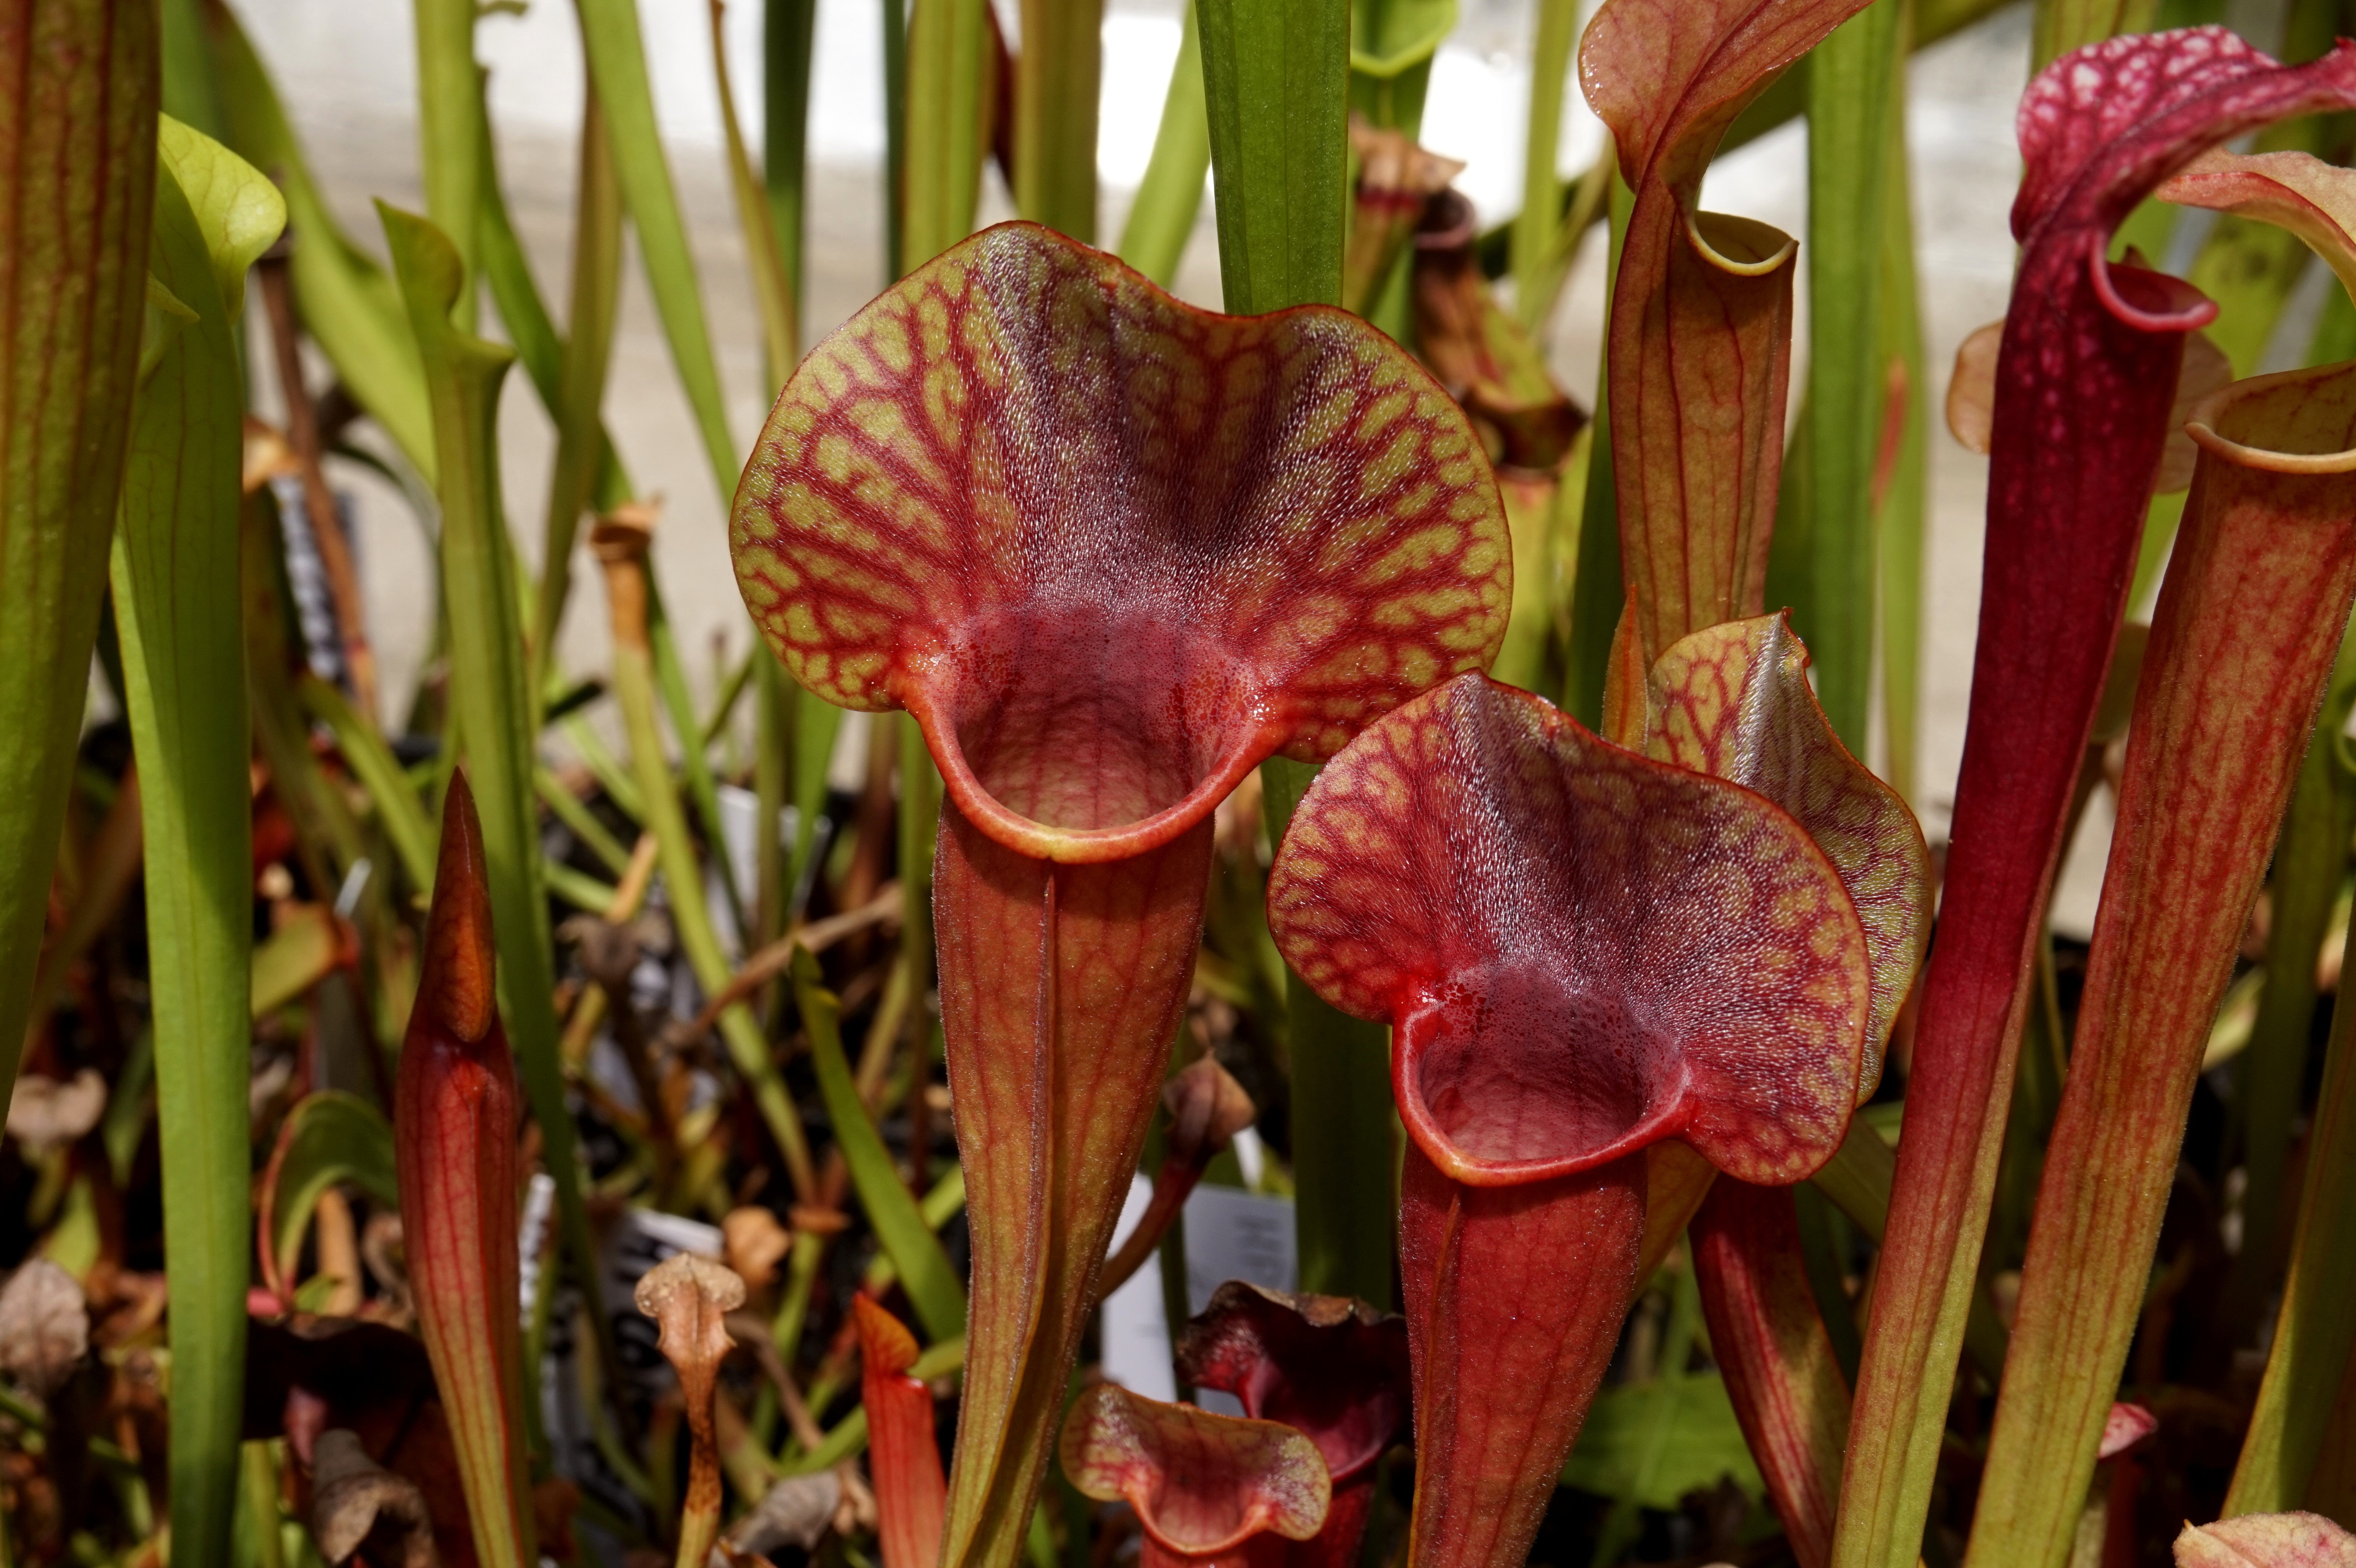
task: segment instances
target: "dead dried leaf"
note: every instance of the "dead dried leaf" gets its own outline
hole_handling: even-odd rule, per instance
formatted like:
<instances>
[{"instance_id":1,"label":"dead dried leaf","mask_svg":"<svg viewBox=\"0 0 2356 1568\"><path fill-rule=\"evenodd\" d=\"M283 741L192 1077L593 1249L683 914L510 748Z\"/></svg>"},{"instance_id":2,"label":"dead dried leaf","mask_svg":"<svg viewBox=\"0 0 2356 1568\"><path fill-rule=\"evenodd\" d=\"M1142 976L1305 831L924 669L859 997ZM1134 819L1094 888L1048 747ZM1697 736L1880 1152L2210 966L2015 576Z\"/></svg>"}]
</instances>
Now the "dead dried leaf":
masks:
<instances>
[{"instance_id":1,"label":"dead dried leaf","mask_svg":"<svg viewBox=\"0 0 2356 1568\"><path fill-rule=\"evenodd\" d=\"M311 1520L314 1538L323 1556L331 1563L347 1563L367 1545L371 1562L405 1568L438 1568L430 1515L424 1497L415 1483L374 1463L352 1431L335 1427L320 1434L313 1448L314 1489Z\"/></svg>"},{"instance_id":2,"label":"dead dried leaf","mask_svg":"<svg viewBox=\"0 0 2356 1568\"><path fill-rule=\"evenodd\" d=\"M2304 1512L2245 1515L2204 1526L2186 1524L2172 1546L2178 1568L2356 1568L2356 1537L2323 1516Z\"/></svg>"},{"instance_id":3,"label":"dead dried leaf","mask_svg":"<svg viewBox=\"0 0 2356 1568\"><path fill-rule=\"evenodd\" d=\"M44 1398L62 1385L86 1353L89 1341L89 1317L83 1288L68 1271L46 1258L35 1258L19 1268L0 1291L0 1367Z\"/></svg>"},{"instance_id":4,"label":"dead dried leaf","mask_svg":"<svg viewBox=\"0 0 2356 1568\"><path fill-rule=\"evenodd\" d=\"M775 1277L776 1266L790 1250L793 1238L770 1210L755 1205L733 1209L723 1221L726 1261L751 1292L762 1289Z\"/></svg>"},{"instance_id":5,"label":"dead dried leaf","mask_svg":"<svg viewBox=\"0 0 2356 1568\"><path fill-rule=\"evenodd\" d=\"M5 1130L34 1153L73 1142L95 1127L106 1106L107 1090L103 1078L94 1070L86 1067L63 1083L33 1073L19 1077L9 1103Z\"/></svg>"}]
</instances>

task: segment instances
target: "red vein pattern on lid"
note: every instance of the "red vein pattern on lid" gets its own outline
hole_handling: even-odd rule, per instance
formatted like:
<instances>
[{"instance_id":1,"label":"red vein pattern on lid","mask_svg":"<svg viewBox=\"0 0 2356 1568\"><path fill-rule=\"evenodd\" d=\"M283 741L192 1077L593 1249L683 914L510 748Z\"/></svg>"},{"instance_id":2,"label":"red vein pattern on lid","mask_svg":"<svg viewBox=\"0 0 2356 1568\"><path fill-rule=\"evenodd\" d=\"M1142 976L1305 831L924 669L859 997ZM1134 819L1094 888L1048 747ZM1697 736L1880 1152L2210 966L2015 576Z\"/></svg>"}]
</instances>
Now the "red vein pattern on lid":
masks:
<instances>
[{"instance_id":1,"label":"red vein pattern on lid","mask_svg":"<svg viewBox=\"0 0 2356 1568\"><path fill-rule=\"evenodd\" d=\"M1510 603L1510 551L1496 488L1462 413L1409 357L1360 319L1317 306L1241 319L1184 306L1116 260L1019 222L977 235L877 299L812 354L780 399L739 490L731 539L745 602L798 679L840 705L916 713L962 810L1012 848L1062 861L1115 859L1174 837L1267 754L1319 762L1401 698L1493 658Z\"/></svg>"},{"instance_id":2,"label":"red vein pattern on lid","mask_svg":"<svg viewBox=\"0 0 2356 1568\"><path fill-rule=\"evenodd\" d=\"M1419 699L1371 730L1319 775L1270 877L1269 911L1280 949L1308 982L1346 1011L1396 1022L1395 1085L1411 1137L1457 1181L1507 1185L1598 1168L1663 1136L1681 1136L1724 1169L1755 1181L1795 1181L1815 1169L1839 1143L1851 1107L1871 994L1863 933L1835 869L1787 813L1751 791L1609 745L1539 699L1476 676Z\"/></svg>"},{"instance_id":3,"label":"red vein pattern on lid","mask_svg":"<svg viewBox=\"0 0 2356 1568\"><path fill-rule=\"evenodd\" d=\"M1879 1083L1884 1047L1928 947L1933 899L1931 860L1919 825L1899 795L1854 758L1838 740L1807 681L1808 651L1791 630L1786 612L1718 625L1679 640L1658 658L1649 676L1648 754L1755 789L1788 811L1832 862L1858 911L1867 939L1873 976L1872 1006L1857 1094L1861 1104Z\"/></svg>"},{"instance_id":4,"label":"red vein pattern on lid","mask_svg":"<svg viewBox=\"0 0 2356 1568\"><path fill-rule=\"evenodd\" d=\"M834 702L914 714L945 777L935 897L942 1013L975 1248L965 1386L945 1531L945 1563L1003 1564L1020 1552L1111 1227L1134 1168L1199 944L1215 804L1252 767L1276 752L1318 761L1400 700L1495 656L1510 601L1511 549L1493 476L1462 412L1402 349L1359 318L1315 306L1246 320L1184 307L1118 261L1033 225L1010 223L954 247L868 305L796 371L765 431L732 513L732 548L746 604L798 678Z\"/></svg>"},{"instance_id":5,"label":"red vein pattern on lid","mask_svg":"<svg viewBox=\"0 0 2356 1568\"><path fill-rule=\"evenodd\" d=\"M1305 793L1269 875L1270 928L1293 967L1336 1007L1394 1023L1393 1088L1410 1137L1401 1192L1401 1264L1414 1373L1418 1469L1410 1560L1419 1568L1502 1568L1521 1563L1608 1360L1633 1289L1645 1222L1646 1148L1679 1137L1730 1176L1788 1184L1820 1167L1847 1129L1863 1055L1873 990L1866 933L1836 869L1788 813L1748 788L1607 743L1533 695L1469 675L1401 707L1352 741Z\"/></svg>"}]
</instances>

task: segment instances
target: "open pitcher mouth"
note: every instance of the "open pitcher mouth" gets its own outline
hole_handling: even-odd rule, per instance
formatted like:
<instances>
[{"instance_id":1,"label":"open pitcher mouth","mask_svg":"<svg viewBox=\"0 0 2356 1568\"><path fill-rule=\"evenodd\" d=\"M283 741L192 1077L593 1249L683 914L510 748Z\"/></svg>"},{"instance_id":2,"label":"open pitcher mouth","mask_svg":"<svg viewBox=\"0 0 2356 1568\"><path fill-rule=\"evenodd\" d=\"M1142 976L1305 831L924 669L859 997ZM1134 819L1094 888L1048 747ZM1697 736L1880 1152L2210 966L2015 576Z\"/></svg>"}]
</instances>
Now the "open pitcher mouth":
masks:
<instances>
[{"instance_id":1,"label":"open pitcher mouth","mask_svg":"<svg viewBox=\"0 0 2356 1568\"><path fill-rule=\"evenodd\" d=\"M960 810L994 841L1021 853L1064 864L1095 863L1131 858L1164 845L1204 820L1252 768L1280 746L1286 732L1248 667L1152 611L1063 605L1050 612L1015 609L991 615L915 665L902 695L939 763L948 793Z\"/></svg>"},{"instance_id":2,"label":"open pitcher mouth","mask_svg":"<svg viewBox=\"0 0 2356 1568\"><path fill-rule=\"evenodd\" d=\"M1398 1021L1393 1068L1395 1093L1404 1125L1425 1156L1451 1179L1471 1186L1517 1185L1597 1168L1680 1130L1687 1073L1679 1043L1668 1026L1609 989L1574 987L1554 974L1526 968L1502 968L1437 993Z\"/></svg>"},{"instance_id":3,"label":"open pitcher mouth","mask_svg":"<svg viewBox=\"0 0 2356 1568\"><path fill-rule=\"evenodd\" d=\"M2192 440L2208 453L2242 467L2285 474L2323 475L2356 472L2356 379L2343 363L2249 378L2233 383L2211 395L2193 409L2187 429Z\"/></svg>"}]
</instances>

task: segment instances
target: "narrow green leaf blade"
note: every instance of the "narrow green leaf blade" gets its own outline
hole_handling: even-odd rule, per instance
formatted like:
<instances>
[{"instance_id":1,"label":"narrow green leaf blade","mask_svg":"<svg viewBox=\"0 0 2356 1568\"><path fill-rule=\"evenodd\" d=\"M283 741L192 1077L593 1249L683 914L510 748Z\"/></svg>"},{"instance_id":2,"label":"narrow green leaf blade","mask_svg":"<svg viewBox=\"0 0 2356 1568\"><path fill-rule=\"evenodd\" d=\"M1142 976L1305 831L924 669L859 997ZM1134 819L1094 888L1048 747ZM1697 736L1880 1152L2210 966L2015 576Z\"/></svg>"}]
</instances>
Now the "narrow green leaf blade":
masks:
<instances>
[{"instance_id":1,"label":"narrow green leaf blade","mask_svg":"<svg viewBox=\"0 0 2356 1568\"><path fill-rule=\"evenodd\" d=\"M793 974L796 997L810 1042L813 1063L834 1133L863 1208L932 1341L937 1345L965 1331L966 1296L940 1243L894 1167L889 1152L852 1081L839 1034L837 1000L821 987L815 958L805 950L796 952Z\"/></svg>"},{"instance_id":2,"label":"narrow green leaf blade","mask_svg":"<svg viewBox=\"0 0 2356 1568\"><path fill-rule=\"evenodd\" d=\"M532 773L533 710L529 701L512 549L504 533L494 428L498 389L513 357L508 350L459 331L450 318L462 283L459 254L429 221L378 203L431 400L442 516L442 579L450 635L450 690L481 819L498 950L498 991L533 1116L542 1131L544 1161L554 1181L565 1248L584 1280L595 1256L582 1198L573 1125L565 1107L553 1001L552 944L541 885Z\"/></svg>"},{"instance_id":3,"label":"narrow green leaf blade","mask_svg":"<svg viewBox=\"0 0 2356 1568\"><path fill-rule=\"evenodd\" d=\"M1889 105L1904 60L1903 0L1878 0L1837 28L1812 54L1809 80L1809 241L1805 251L1812 299L1845 304L1811 314L1807 379L1812 617L1795 627L1809 644L1820 700L1837 734L1860 755L1865 745L1869 699L1877 580L1871 488L1880 442L1886 370L1879 343L1883 234L1890 165L1903 151Z\"/></svg>"},{"instance_id":4,"label":"narrow green leaf blade","mask_svg":"<svg viewBox=\"0 0 2356 1568\"><path fill-rule=\"evenodd\" d=\"M1200 0L1199 17L1225 297L1230 313L1259 314L1294 304L1339 303L1347 216L1345 183L1349 23L1347 0Z\"/></svg>"},{"instance_id":5,"label":"narrow green leaf blade","mask_svg":"<svg viewBox=\"0 0 2356 1568\"><path fill-rule=\"evenodd\" d=\"M1202 66L1200 24L1197 8L1190 3L1183 20L1181 48L1169 84L1153 148L1132 205L1125 219L1117 252L1128 262L1165 288L1171 286L1200 208L1211 156Z\"/></svg>"},{"instance_id":6,"label":"narrow green leaf blade","mask_svg":"<svg viewBox=\"0 0 2356 1568\"><path fill-rule=\"evenodd\" d=\"M635 0L575 0L593 83L607 119L621 189L639 241L641 257L677 370L695 416L723 506L734 496L740 461L725 417L724 401L684 223L658 130Z\"/></svg>"},{"instance_id":7,"label":"narrow green leaf blade","mask_svg":"<svg viewBox=\"0 0 2356 1568\"><path fill-rule=\"evenodd\" d=\"M162 122L151 263L159 282L197 317L166 347L137 398L112 571L145 840L145 877L175 1378L169 1459L176 1548L194 1562L226 1561L234 1517L250 1226L246 1083L249 1075L252 923L249 746L239 548L243 392L227 293L241 294L243 267L284 223L284 208L268 181L220 144L167 119Z\"/></svg>"},{"instance_id":8,"label":"narrow green leaf blade","mask_svg":"<svg viewBox=\"0 0 2356 1568\"><path fill-rule=\"evenodd\" d=\"M984 110L992 86L987 76L989 24L984 0L916 0L907 26L903 243L896 268L901 273L921 265L970 233L975 220L982 158Z\"/></svg>"}]
</instances>

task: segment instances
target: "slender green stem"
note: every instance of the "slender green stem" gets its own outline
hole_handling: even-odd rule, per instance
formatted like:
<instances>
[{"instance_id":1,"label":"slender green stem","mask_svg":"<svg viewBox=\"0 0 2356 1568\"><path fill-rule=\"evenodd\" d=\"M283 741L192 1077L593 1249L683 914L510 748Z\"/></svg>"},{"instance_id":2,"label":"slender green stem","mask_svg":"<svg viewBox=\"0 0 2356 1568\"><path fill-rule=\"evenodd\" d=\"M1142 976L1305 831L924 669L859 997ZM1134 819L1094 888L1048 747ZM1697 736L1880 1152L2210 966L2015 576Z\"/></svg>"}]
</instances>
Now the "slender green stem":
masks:
<instances>
[{"instance_id":1,"label":"slender green stem","mask_svg":"<svg viewBox=\"0 0 2356 1568\"><path fill-rule=\"evenodd\" d=\"M974 226L982 160L986 147L985 110L990 93L987 0L916 0L907 30L906 102L906 163L902 183L905 208L900 270L913 270L966 237ZM884 0L888 9L899 0Z\"/></svg>"},{"instance_id":2,"label":"slender green stem","mask_svg":"<svg viewBox=\"0 0 2356 1568\"><path fill-rule=\"evenodd\" d=\"M2356 639L2346 640L2286 812L2273 859L2272 924L2257 1019L2241 1061L2240 1093L2246 1179L2243 1243L2226 1295L2226 1320L2239 1336L2260 1318L2265 1293L2277 1277L2286 1235L2286 1156L2293 1139L2317 1000L2316 962L2347 867L2351 830L2356 827L2356 804L2339 756L2339 739L2356 695Z\"/></svg>"},{"instance_id":3,"label":"slender green stem","mask_svg":"<svg viewBox=\"0 0 2356 1568\"><path fill-rule=\"evenodd\" d=\"M1624 599L1611 426L1612 411L1604 390L1609 385L1608 348L1599 384L1584 504L1577 542L1577 562L1571 587L1572 611L1563 695L1565 709L1592 728L1601 723L1603 688L1612 636L1622 611ZM1633 207L1633 193L1615 169L1611 177L1609 276L1616 278L1628 218Z\"/></svg>"},{"instance_id":4,"label":"slender green stem","mask_svg":"<svg viewBox=\"0 0 2356 1568\"><path fill-rule=\"evenodd\" d=\"M541 566L530 645L535 669L529 689L544 692L570 589L573 556L581 517L596 502L612 504L595 492L602 455L609 449L599 414L609 368L620 279L622 198L601 102L592 83L584 93L571 284L570 317L558 397L552 411L558 432L544 524Z\"/></svg>"},{"instance_id":5,"label":"slender green stem","mask_svg":"<svg viewBox=\"0 0 2356 1568\"><path fill-rule=\"evenodd\" d=\"M1341 0L1197 0L1226 304L1232 313L1257 314L1307 303L1339 303L1347 214L1345 118L1349 86L1349 13ZM1303 1257L1322 1289L1347 1288L1387 1299L1394 1204L1388 1180L1369 1179L1370 1169L1392 1170L1387 1157L1370 1167L1347 1162L1389 1146L1390 1129L1384 1031L1336 1013L1321 1017L1308 987L1289 979L1288 1030L1295 1076L1296 1136L1310 1140L1296 1162ZM1278 841L1312 770L1279 760L1263 764L1261 777L1271 842ZM1301 1092L1303 1072L1320 1093Z\"/></svg>"},{"instance_id":6,"label":"slender green stem","mask_svg":"<svg viewBox=\"0 0 2356 1568\"><path fill-rule=\"evenodd\" d=\"M908 175L910 40L909 0L879 0L882 25L886 131L886 282L896 281L907 272L909 194Z\"/></svg>"},{"instance_id":7,"label":"slender green stem","mask_svg":"<svg viewBox=\"0 0 2356 1568\"><path fill-rule=\"evenodd\" d=\"M1199 19L1195 5L1188 4L1183 20L1181 47L1167 91L1152 151L1133 203L1126 218L1118 250L1123 260L1166 288L1173 283L1198 215L1210 165L1209 130L1205 102Z\"/></svg>"},{"instance_id":8,"label":"slender green stem","mask_svg":"<svg viewBox=\"0 0 2356 1568\"><path fill-rule=\"evenodd\" d=\"M1332 1007L1296 976L1288 975L1284 1003L1290 1077L1296 1222L1301 1289L1355 1297L1387 1307L1391 1304L1397 1234L1398 1148L1388 1071L1388 1029L1382 1024L1355 1019ZM1293 808L1316 770L1279 758L1262 765L1263 805L1270 843L1280 842Z\"/></svg>"},{"instance_id":9,"label":"slender green stem","mask_svg":"<svg viewBox=\"0 0 2356 1568\"><path fill-rule=\"evenodd\" d=\"M1893 393L1902 399L1894 450L1875 521L1879 549L1884 715L1887 741L1886 778L1901 795L1915 801L1920 731L1930 413L1933 382L1923 343L1918 290L1909 163L1904 139L1905 77L1894 72L1889 95L1892 137L1882 209L1881 276L1879 301L1878 357L1903 379Z\"/></svg>"},{"instance_id":10,"label":"slender green stem","mask_svg":"<svg viewBox=\"0 0 2356 1568\"><path fill-rule=\"evenodd\" d=\"M249 744L239 558L242 388L232 325L249 264L282 230L285 208L263 176L217 144L166 119L155 195L151 273L177 308L137 396L112 563L112 585L144 826L145 902L174 1366L169 1462L175 1543L188 1562L226 1562L235 1518L250 1234L248 1111L252 924Z\"/></svg>"},{"instance_id":11,"label":"slender green stem","mask_svg":"<svg viewBox=\"0 0 2356 1568\"><path fill-rule=\"evenodd\" d=\"M461 280L459 254L430 222L378 204L431 398L441 511L441 570L449 635L452 705L482 820L498 950L498 993L531 1112L541 1131L543 1161L555 1184L562 1233L577 1279L591 1280L596 1256L582 1194L573 1124L565 1104L553 999L552 944L541 880L532 764L535 709L527 688L520 599L501 507L495 426L498 391L514 356L451 325ZM593 1314L604 1363L617 1366L605 1314Z\"/></svg>"},{"instance_id":12,"label":"slender green stem","mask_svg":"<svg viewBox=\"0 0 2356 1568\"><path fill-rule=\"evenodd\" d=\"M640 254L674 363L692 409L723 506L733 500L739 467L684 222L659 133L635 0L575 0L591 75L606 117L621 190L639 242Z\"/></svg>"},{"instance_id":13,"label":"slender green stem","mask_svg":"<svg viewBox=\"0 0 2356 1568\"><path fill-rule=\"evenodd\" d=\"M1820 701L1836 731L1854 752L1864 751L1870 688L1876 582L1872 495L1888 375L1879 339L1888 169L1902 153L1902 123L1893 119L1889 105L1905 58L1902 0L1878 0L1837 28L1812 53L1808 91L1810 197L1807 260L1811 298L1842 304L1811 312L1808 375L1813 616L1797 628L1808 642Z\"/></svg>"},{"instance_id":14,"label":"slender green stem","mask_svg":"<svg viewBox=\"0 0 2356 1568\"><path fill-rule=\"evenodd\" d=\"M434 834L423 805L381 735L365 723L341 691L313 676L305 676L298 686L300 698L312 717L327 725L347 763L369 797L412 887L423 894L432 891L434 859Z\"/></svg>"},{"instance_id":15,"label":"slender green stem","mask_svg":"<svg viewBox=\"0 0 2356 1568\"><path fill-rule=\"evenodd\" d=\"M712 864L738 932L746 929L744 905L730 857L721 851L726 841L718 802L717 785L703 741L703 734L673 631L648 562L648 631L658 692L680 750L680 769L707 843L714 847Z\"/></svg>"},{"instance_id":16,"label":"slender green stem","mask_svg":"<svg viewBox=\"0 0 2356 1568\"><path fill-rule=\"evenodd\" d=\"M2062 54L2119 34L2147 31L2154 26L2159 0L2038 0L2033 12L2031 72L2039 71Z\"/></svg>"},{"instance_id":17,"label":"slender green stem","mask_svg":"<svg viewBox=\"0 0 2356 1568\"><path fill-rule=\"evenodd\" d=\"M960 1334L965 1327L967 1301L953 1266L899 1174L868 1110L855 1089L840 1038L837 1000L820 986L815 957L805 950L795 953L793 977L797 1004L808 1034L821 1095L861 1203L930 1339L937 1343Z\"/></svg>"},{"instance_id":18,"label":"slender green stem","mask_svg":"<svg viewBox=\"0 0 2356 1568\"><path fill-rule=\"evenodd\" d=\"M2311 1480L2356 1349L2356 1315L2347 1309L2356 1292L2356 1008L2343 992L2334 1011L2325 1072L2308 1136L2306 1168L2290 1252L2290 1264L2265 1375L2223 1510L2225 1516L2296 1509L2309 1505ZM2356 935L2341 969L2356 959Z\"/></svg>"},{"instance_id":19,"label":"slender green stem","mask_svg":"<svg viewBox=\"0 0 2356 1568\"><path fill-rule=\"evenodd\" d=\"M729 170L756 304L762 322L767 369L764 390L775 392L798 360L799 320L794 274L787 270L777 228L768 206L768 197L752 162L737 112L723 29L723 0L711 0L711 19L714 72Z\"/></svg>"},{"instance_id":20,"label":"slender green stem","mask_svg":"<svg viewBox=\"0 0 2356 1568\"><path fill-rule=\"evenodd\" d=\"M780 829L792 785L798 710L807 698L763 640L758 640L752 655L755 679L755 893L751 947L765 947L784 934L793 887L788 878L791 857Z\"/></svg>"},{"instance_id":21,"label":"slender green stem","mask_svg":"<svg viewBox=\"0 0 2356 1568\"><path fill-rule=\"evenodd\" d=\"M1020 214L1086 242L1094 240L1098 189L1097 146L1103 0L1021 0L1022 48L1016 65L1013 187Z\"/></svg>"},{"instance_id":22,"label":"slender green stem","mask_svg":"<svg viewBox=\"0 0 2356 1568\"><path fill-rule=\"evenodd\" d=\"M200 10L201 0L161 0L162 111L213 139L226 141L228 117L211 43Z\"/></svg>"},{"instance_id":23,"label":"slender green stem","mask_svg":"<svg viewBox=\"0 0 2356 1568\"><path fill-rule=\"evenodd\" d=\"M1557 166L1561 119L1571 54L1578 37L1580 8L1575 0L1539 0L1532 59L1531 96L1526 131L1523 206L1513 223L1511 258L1517 315L1526 325L1538 326L1554 294L1549 273L1563 203Z\"/></svg>"},{"instance_id":24,"label":"slender green stem","mask_svg":"<svg viewBox=\"0 0 2356 1568\"><path fill-rule=\"evenodd\" d=\"M1339 303L1347 217L1346 178L1349 15L1345 0L1202 0L1198 6L1225 296L1230 312L1258 314L1297 304Z\"/></svg>"},{"instance_id":25,"label":"slender green stem","mask_svg":"<svg viewBox=\"0 0 2356 1568\"><path fill-rule=\"evenodd\" d=\"M455 247L461 259L462 276L453 317L462 328L471 330L477 319L475 280L479 266L477 237L483 169L478 152L489 134L474 48L476 0L417 0L412 6L419 88L420 162L428 216Z\"/></svg>"},{"instance_id":26,"label":"slender green stem","mask_svg":"<svg viewBox=\"0 0 2356 1568\"><path fill-rule=\"evenodd\" d=\"M764 181L777 253L784 270L785 296L793 312L793 336L798 355L800 334L799 308L804 272L804 218L808 168L807 146L817 0L764 0ZM792 366L773 367L773 378L781 379Z\"/></svg>"}]
</instances>

